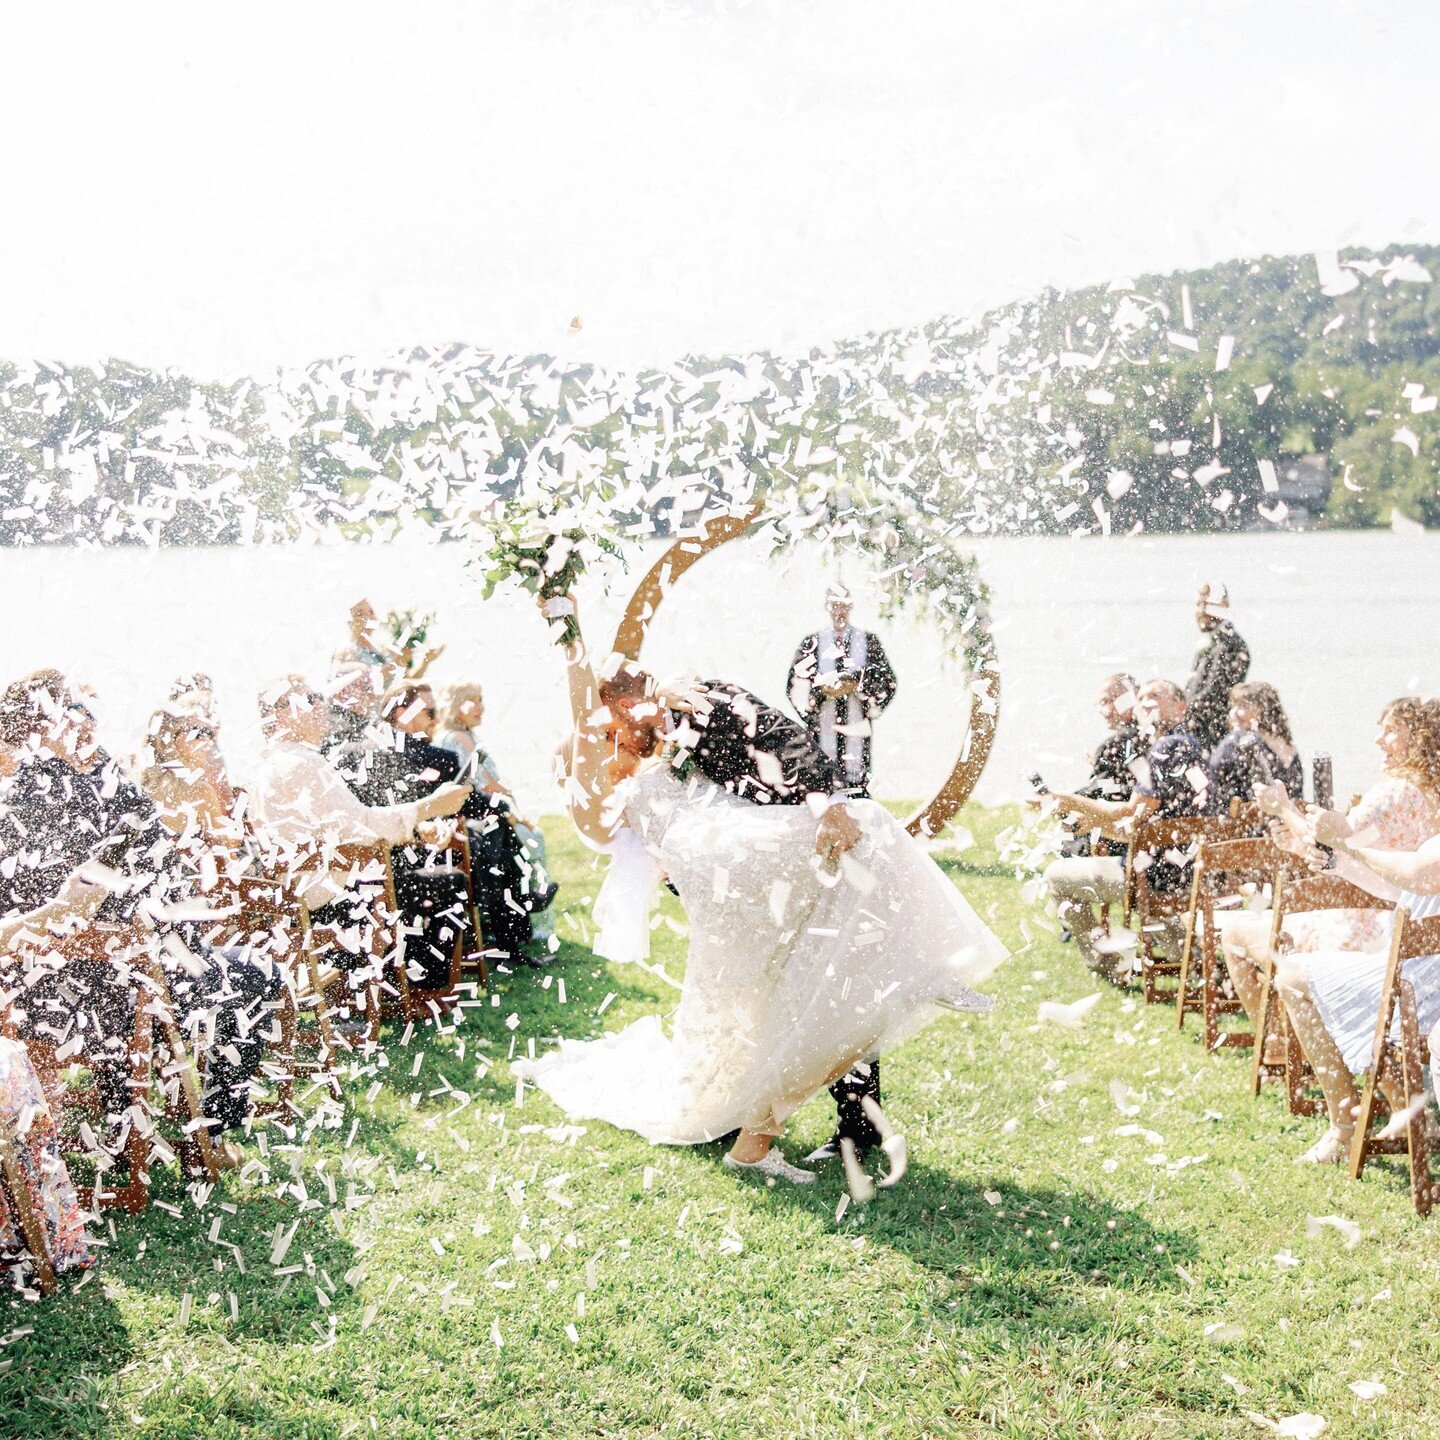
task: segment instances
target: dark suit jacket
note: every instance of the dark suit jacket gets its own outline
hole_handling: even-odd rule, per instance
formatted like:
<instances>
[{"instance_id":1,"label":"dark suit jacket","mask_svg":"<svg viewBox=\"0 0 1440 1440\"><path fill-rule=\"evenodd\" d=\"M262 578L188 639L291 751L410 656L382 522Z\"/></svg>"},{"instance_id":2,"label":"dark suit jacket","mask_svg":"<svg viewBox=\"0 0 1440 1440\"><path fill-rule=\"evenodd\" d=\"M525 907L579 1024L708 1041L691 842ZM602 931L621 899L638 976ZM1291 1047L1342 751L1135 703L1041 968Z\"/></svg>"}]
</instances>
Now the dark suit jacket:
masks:
<instances>
[{"instance_id":1,"label":"dark suit jacket","mask_svg":"<svg viewBox=\"0 0 1440 1440\"><path fill-rule=\"evenodd\" d=\"M741 687L724 681L703 681L695 713L680 716L678 741L701 773L735 795L760 804L802 804L812 793L828 797L842 788L833 768L808 730Z\"/></svg>"},{"instance_id":2,"label":"dark suit jacket","mask_svg":"<svg viewBox=\"0 0 1440 1440\"><path fill-rule=\"evenodd\" d=\"M1187 708L1186 726L1207 753L1215 747L1228 729L1229 694L1231 687L1244 681L1249 669L1250 657L1247 645L1229 621L1222 621L1209 635L1196 656L1192 672L1186 686Z\"/></svg>"}]
</instances>

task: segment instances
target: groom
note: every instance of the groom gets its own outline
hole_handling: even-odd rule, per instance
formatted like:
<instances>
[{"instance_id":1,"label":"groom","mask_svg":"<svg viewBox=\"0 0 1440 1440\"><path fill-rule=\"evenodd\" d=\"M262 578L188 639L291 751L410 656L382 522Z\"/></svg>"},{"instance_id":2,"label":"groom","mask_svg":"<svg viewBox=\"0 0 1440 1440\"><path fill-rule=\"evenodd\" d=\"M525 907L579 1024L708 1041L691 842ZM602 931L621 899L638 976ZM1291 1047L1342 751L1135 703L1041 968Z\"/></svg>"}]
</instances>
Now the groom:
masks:
<instances>
[{"instance_id":1,"label":"groom","mask_svg":"<svg viewBox=\"0 0 1440 1440\"><path fill-rule=\"evenodd\" d=\"M627 661L599 685L599 701L610 712L610 735L616 746L642 756L652 753L661 734L674 741L699 773L736 796L755 804L809 805L821 814L815 850L832 862L861 839L861 827L837 793L845 787L811 732L742 688L724 681L702 681L681 691L661 690L647 673ZM879 1064L862 1061L830 1089L837 1103L838 1125L833 1137L806 1158L813 1163L839 1155L841 1139L851 1139L862 1156L882 1139L861 1106L864 1096L880 1102Z\"/></svg>"}]
</instances>

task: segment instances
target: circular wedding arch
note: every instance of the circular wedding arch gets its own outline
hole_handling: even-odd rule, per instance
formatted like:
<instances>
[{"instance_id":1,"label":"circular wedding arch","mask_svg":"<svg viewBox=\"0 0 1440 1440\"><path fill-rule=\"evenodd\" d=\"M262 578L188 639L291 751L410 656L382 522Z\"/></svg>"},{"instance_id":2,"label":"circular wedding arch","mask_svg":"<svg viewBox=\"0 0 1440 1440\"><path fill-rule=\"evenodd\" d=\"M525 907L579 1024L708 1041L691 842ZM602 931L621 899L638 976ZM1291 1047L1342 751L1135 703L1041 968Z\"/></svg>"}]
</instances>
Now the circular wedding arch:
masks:
<instances>
[{"instance_id":1,"label":"circular wedding arch","mask_svg":"<svg viewBox=\"0 0 1440 1440\"><path fill-rule=\"evenodd\" d=\"M973 791L993 747L999 716L1000 674L992 649L972 678L968 723L955 762L940 789L905 822L910 834L934 838L951 821ZM612 650L638 662L646 635L670 587L695 563L729 541L748 533L762 517L763 507L757 505L743 516L720 516L706 523L700 534L675 541L638 582L618 626Z\"/></svg>"}]
</instances>

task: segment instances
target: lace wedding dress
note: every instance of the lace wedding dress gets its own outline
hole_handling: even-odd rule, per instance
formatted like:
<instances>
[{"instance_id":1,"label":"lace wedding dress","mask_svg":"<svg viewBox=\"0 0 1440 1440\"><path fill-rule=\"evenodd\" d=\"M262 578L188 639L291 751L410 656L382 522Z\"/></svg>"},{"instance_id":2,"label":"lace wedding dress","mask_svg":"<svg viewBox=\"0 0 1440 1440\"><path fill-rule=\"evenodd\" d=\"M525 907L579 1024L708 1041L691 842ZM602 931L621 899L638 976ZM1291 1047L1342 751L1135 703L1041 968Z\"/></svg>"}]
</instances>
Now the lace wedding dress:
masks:
<instances>
[{"instance_id":1,"label":"lace wedding dress","mask_svg":"<svg viewBox=\"0 0 1440 1440\"><path fill-rule=\"evenodd\" d=\"M846 802L864 830L861 841L842 858L838 873L827 873L813 853L818 820L808 807L750 804L697 776L684 781L658 762L629 781L615 858L596 907L614 958L638 958L635 941L645 932L653 890L636 869L668 876L686 909L691 934L683 990L667 1034L659 1016L648 1016L620 1031L586 1042L562 1040L556 1052L511 1067L544 1090L572 1117L602 1119L663 1144L701 1144L742 1126L777 1130L790 1114L859 1058L878 1056L935 1018L937 997L981 1012L992 1004L968 988L988 976L1008 954L952 884L888 811L870 801Z\"/></svg>"}]
</instances>

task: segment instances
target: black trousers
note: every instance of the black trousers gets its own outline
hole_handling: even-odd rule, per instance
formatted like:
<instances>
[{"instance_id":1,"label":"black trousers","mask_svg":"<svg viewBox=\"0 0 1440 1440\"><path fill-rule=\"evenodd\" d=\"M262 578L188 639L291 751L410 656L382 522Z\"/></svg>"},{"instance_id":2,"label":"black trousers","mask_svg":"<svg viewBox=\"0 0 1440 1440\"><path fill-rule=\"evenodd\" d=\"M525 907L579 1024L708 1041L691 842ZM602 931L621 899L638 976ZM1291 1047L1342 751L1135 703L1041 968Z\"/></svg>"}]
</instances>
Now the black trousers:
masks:
<instances>
[{"instance_id":1,"label":"black trousers","mask_svg":"<svg viewBox=\"0 0 1440 1440\"><path fill-rule=\"evenodd\" d=\"M177 949L163 950L161 959L181 1029L193 1051L206 1054L206 1083L202 1109L218 1131L241 1128L251 1105L251 1080L264 1057L278 1021L274 1005L283 983L279 966L266 956L253 957L241 950L178 954Z\"/></svg>"},{"instance_id":2,"label":"black trousers","mask_svg":"<svg viewBox=\"0 0 1440 1440\"><path fill-rule=\"evenodd\" d=\"M880 1068L877 1060L858 1063L849 1073L830 1087L830 1093L837 1103L837 1138L850 1138L862 1154L880 1143L881 1136L863 1110L861 1102L866 1095L880 1104Z\"/></svg>"},{"instance_id":3,"label":"black trousers","mask_svg":"<svg viewBox=\"0 0 1440 1440\"><path fill-rule=\"evenodd\" d=\"M468 828L475 895L487 951L499 951L502 959L520 960L532 941L530 913L530 887L525 883L530 871L514 829L501 815L492 815L481 821L471 822Z\"/></svg>"},{"instance_id":4,"label":"black trousers","mask_svg":"<svg viewBox=\"0 0 1440 1440\"><path fill-rule=\"evenodd\" d=\"M27 958L12 1011L20 1037L40 1039L89 1067L97 1093L107 1115L117 1119L131 1106L129 1049L135 1026L139 990L133 974L126 965L75 959L63 960L57 955Z\"/></svg>"},{"instance_id":5,"label":"black trousers","mask_svg":"<svg viewBox=\"0 0 1440 1440\"><path fill-rule=\"evenodd\" d=\"M404 949L407 976L412 984L422 989L443 990L449 985L451 959L458 937L470 933L469 896L464 875L459 872L429 872L409 867L396 851L394 862L396 898L407 931Z\"/></svg>"}]
</instances>

